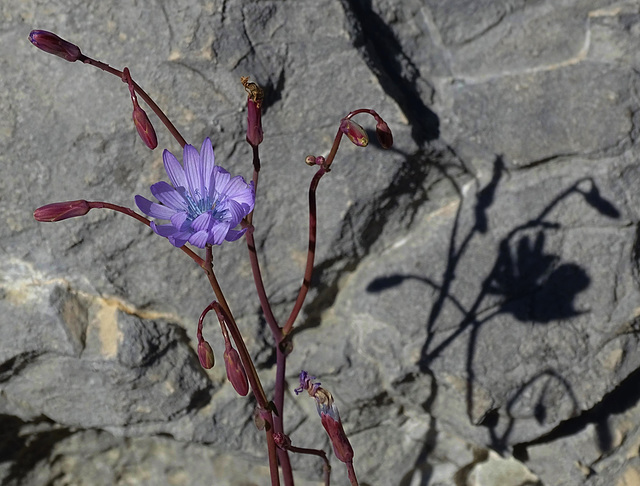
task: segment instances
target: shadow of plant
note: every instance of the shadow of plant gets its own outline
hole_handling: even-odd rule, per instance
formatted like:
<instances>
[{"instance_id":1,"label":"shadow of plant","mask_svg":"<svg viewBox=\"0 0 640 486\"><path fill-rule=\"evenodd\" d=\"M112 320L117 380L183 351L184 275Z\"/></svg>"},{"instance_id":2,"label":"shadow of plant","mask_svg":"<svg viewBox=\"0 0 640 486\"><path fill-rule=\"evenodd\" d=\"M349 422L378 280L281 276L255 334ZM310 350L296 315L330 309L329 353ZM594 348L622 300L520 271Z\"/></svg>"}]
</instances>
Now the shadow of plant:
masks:
<instances>
[{"instance_id":1,"label":"shadow of plant","mask_svg":"<svg viewBox=\"0 0 640 486\"><path fill-rule=\"evenodd\" d=\"M551 212L570 196L581 196L588 207L609 218L618 218L620 214L613 204L601 196L595 182L590 178L581 178L557 195L530 220L514 225L497 244L496 257L481 283L476 296L456 295L451 290L462 259L474 238L489 231L489 211L495 200L498 187L506 171L503 161L499 156L494 163L491 180L477 193L473 213L473 224L465 234L461 235L461 216L466 207L460 203L454 219L449 239L445 266L440 280L414 274L390 275L374 279L367 287L368 292L382 292L398 285L408 279L420 281L436 292L426 319L426 339L422 349L419 364L421 372L432 374L431 364L446 349L464 333L468 333L466 360L466 410L470 423L488 428L488 445L500 453L508 449L518 407L526 395L528 405L535 404L529 412L538 423L545 423L554 396L561 395L571 401L569 416L575 415L579 409L570 383L552 368L542 369L519 386L502 407L502 411L491 409L481 417L474 417L474 389L475 377L474 362L479 330L499 314L509 314L522 323L545 325L574 318L586 311L575 308L576 296L589 287L591 281L587 271L575 262L562 262L560 256L547 249L547 234L561 230L561 224L551 217ZM453 306L464 316L451 331L436 331L445 303ZM456 189L463 202L462 192L455 181L441 169ZM427 450L434 444L426 444L420 456L425 459ZM420 465L416 463L416 471L420 471ZM434 338L439 335L437 345Z\"/></svg>"}]
</instances>

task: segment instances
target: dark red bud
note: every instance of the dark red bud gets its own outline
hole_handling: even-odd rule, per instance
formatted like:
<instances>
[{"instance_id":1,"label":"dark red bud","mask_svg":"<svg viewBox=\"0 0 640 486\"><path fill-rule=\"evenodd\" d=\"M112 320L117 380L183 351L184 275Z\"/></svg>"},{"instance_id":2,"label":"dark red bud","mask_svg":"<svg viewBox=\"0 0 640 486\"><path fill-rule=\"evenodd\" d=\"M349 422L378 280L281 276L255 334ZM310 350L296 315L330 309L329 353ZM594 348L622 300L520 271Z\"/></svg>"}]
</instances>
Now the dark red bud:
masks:
<instances>
[{"instance_id":1,"label":"dark red bud","mask_svg":"<svg viewBox=\"0 0 640 486\"><path fill-rule=\"evenodd\" d=\"M203 340L198 343L198 356L201 366L206 369L210 369L214 366L215 360L212 348L207 341Z\"/></svg>"},{"instance_id":2,"label":"dark red bud","mask_svg":"<svg viewBox=\"0 0 640 486\"><path fill-rule=\"evenodd\" d=\"M133 120L139 136L150 149L155 149L158 145L156 133L146 113L139 105L136 100L134 103L133 116Z\"/></svg>"},{"instance_id":3,"label":"dark red bud","mask_svg":"<svg viewBox=\"0 0 640 486\"><path fill-rule=\"evenodd\" d=\"M75 217L82 216L88 213L91 208L88 202L84 200L74 200L76 201L59 202L46 205L36 209L34 212L34 217L37 221L44 222L56 222Z\"/></svg>"},{"instance_id":4,"label":"dark red bud","mask_svg":"<svg viewBox=\"0 0 640 486\"><path fill-rule=\"evenodd\" d=\"M321 416L321 421L331 441L334 451L335 456L341 461L345 463L349 463L353 461L354 454L353 450L347 437L340 420L336 420L329 415L323 413Z\"/></svg>"},{"instance_id":5,"label":"dark red bud","mask_svg":"<svg viewBox=\"0 0 640 486\"><path fill-rule=\"evenodd\" d=\"M263 132L261 122L261 106L262 100L254 101L250 95L247 102L248 111L247 120L247 128L246 139L248 143L254 147L258 146L263 140Z\"/></svg>"},{"instance_id":6,"label":"dark red bud","mask_svg":"<svg viewBox=\"0 0 640 486\"><path fill-rule=\"evenodd\" d=\"M380 119L377 123L376 128L376 135L379 142L383 149L389 149L393 144L393 138L392 133L387 123Z\"/></svg>"},{"instance_id":7,"label":"dark red bud","mask_svg":"<svg viewBox=\"0 0 640 486\"><path fill-rule=\"evenodd\" d=\"M224 354L224 358L227 375L227 377L238 394L242 396L246 396L249 390L247 376L238 353L228 342Z\"/></svg>"},{"instance_id":8,"label":"dark red bud","mask_svg":"<svg viewBox=\"0 0 640 486\"><path fill-rule=\"evenodd\" d=\"M61 38L55 34L44 30L34 30L30 32L29 37L30 42L36 47L46 52L57 56L71 62L77 61L82 55L79 47Z\"/></svg>"},{"instance_id":9,"label":"dark red bud","mask_svg":"<svg viewBox=\"0 0 640 486\"><path fill-rule=\"evenodd\" d=\"M353 143L357 146L363 147L367 146L369 141L368 136L364 128L355 122L346 118L342 118L340 125L340 129L349 139Z\"/></svg>"}]
</instances>

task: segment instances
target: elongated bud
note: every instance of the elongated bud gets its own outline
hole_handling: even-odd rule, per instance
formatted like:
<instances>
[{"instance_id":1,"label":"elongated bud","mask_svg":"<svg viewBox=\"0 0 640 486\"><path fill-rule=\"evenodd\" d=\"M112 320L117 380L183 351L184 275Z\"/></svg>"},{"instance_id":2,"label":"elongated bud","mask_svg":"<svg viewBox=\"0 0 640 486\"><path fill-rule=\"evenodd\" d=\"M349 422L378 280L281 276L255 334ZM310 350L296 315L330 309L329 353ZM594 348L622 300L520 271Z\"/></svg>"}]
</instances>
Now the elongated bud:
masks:
<instances>
[{"instance_id":1,"label":"elongated bud","mask_svg":"<svg viewBox=\"0 0 640 486\"><path fill-rule=\"evenodd\" d=\"M84 200L74 200L76 201L59 202L46 205L36 209L34 212L34 217L37 221L44 222L56 222L75 217L82 216L88 213L91 208L88 202Z\"/></svg>"},{"instance_id":2,"label":"elongated bud","mask_svg":"<svg viewBox=\"0 0 640 486\"><path fill-rule=\"evenodd\" d=\"M132 117L137 131L140 137L147 146L152 150L156 148L158 144L156 133L145 111L139 105L130 73L129 69L126 66L123 71L122 79L128 86L133 106L133 112Z\"/></svg>"},{"instance_id":3,"label":"elongated bud","mask_svg":"<svg viewBox=\"0 0 640 486\"><path fill-rule=\"evenodd\" d=\"M156 148L158 144L156 133L145 111L141 108L137 101L134 101L133 120L138 133L143 142L152 150Z\"/></svg>"},{"instance_id":4,"label":"elongated bud","mask_svg":"<svg viewBox=\"0 0 640 486\"><path fill-rule=\"evenodd\" d=\"M234 349L228 341L225 346L224 359L228 379L238 394L242 396L246 396L249 390L248 380L238 352Z\"/></svg>"},{"instance_id":5,"label":"elongated bud","mask_svg":"<svg viewBox=\"0 0 640 486\"><path fill-rule=\"evenodd\" d=\"M376 127L376 135L379 142L383 149L389 149L393 144L393 138L392 133L388 125L382 119L378 119Z\"/></svg>"},{"instance_id":6,"label":"elongated bud","mask_svg":"<svg viewBox=\"0 0 640 486\"><path fill-rule=\"evenodd\" d=\"M214 366L215 360L212 348L206 340L201 340L198 344L198 356L201 366L206 369L210 369Z\"/></svg>"},{"instance_id":7,"label":"elongated bud","mask_svg":"<svg viewBox=\"0 0 640 486\"><path fill-rule=\"evenodd\" d=\"M248 143L254 147L257 147L263 140L263 133L261 121L261 112L264 95L263 89L255 83L249 81L249 77L241 77L241 82L248 94L247 105L248 110L247 117L247 128L246 139Z\"/></svg>"},{"instance_id":8,"label":"elongated bud","mask_svg":"<svg viewBox=\"0 0 640 486\"><path fill-rule=\"evenodd\" d=\"M368 145L369 141L368 136L366 132L363 127L358 124L350 119L342 118L340 125L340 129L349 139L353 143L357 146L364 147Z\"/></svg>"},{"instance_id":9,"label":"elongated bud","mask_svg":"<svg viewBox=\"0 0 640 486\"><path fill-rule=\"evenodd\" d=\"M54 33L42 30L34 30L30 32L29 37L30 42L36 47L46 52L57 56L71 62L77 61L82 55L79 47L61 38Z\"/></svg>"}]
</instances>

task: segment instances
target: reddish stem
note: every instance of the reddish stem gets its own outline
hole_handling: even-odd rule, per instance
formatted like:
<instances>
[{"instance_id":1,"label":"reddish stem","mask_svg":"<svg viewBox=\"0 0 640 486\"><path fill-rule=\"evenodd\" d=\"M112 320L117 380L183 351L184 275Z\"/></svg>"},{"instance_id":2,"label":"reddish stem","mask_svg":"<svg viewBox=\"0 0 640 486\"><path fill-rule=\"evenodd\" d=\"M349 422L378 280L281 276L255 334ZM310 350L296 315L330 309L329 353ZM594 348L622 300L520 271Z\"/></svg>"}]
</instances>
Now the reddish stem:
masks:
<instances>
[{"instance_id":1,"label":"reddish stem","mask_svg":"<svg viewBox=\"0 0 640 486\"><path fill-rule=\"evenodd\" d=\"M327 170L322 166L314 176L311 182L309 190L309 238L307 259L305 271L302 284L295 303L290 315L282 331L285 336L289 334L298 315L301 309L309 289L314 266L314 262L316 245L316 231L317 227L316 212L316 190L320 180Z\"/></svg>"},{"instance_id":2,"label":"reddish stem","mask_svg":"<svg viewBox=\"0 0 640 486\"><path fill-rule=\"evenodd\" d=\"M206 245L206 258L204 268L218 302L228 329L235 343L254 395L261 411L261 415L266 421L265 431L267 438L268 452L272 486L279 486L280 482L279 479L277 455L275 442L273 436L274 431L272 414L270 410L270 405L263 388L251 357L247 349L241 333L232 315L228 304L226 300L213 270L212 255L212 249L211 245Z\"/></svg>"}]
</instances>

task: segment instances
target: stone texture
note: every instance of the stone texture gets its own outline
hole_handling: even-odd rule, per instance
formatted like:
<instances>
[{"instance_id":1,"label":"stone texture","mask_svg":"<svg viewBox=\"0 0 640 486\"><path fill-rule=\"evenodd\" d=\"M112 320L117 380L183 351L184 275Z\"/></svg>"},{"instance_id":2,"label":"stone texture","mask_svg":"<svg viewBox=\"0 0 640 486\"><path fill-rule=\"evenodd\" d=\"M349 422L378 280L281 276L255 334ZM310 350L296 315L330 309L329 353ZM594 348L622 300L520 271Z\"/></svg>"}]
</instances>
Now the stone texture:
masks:
<instances>
[{"instance_id":1,"label":"stone texture","mask_svg":"<svg viewBox=\"0 0 640 486\"><path fill-rule=\"evenodd\" d=\"M0 184L0 313L0 474L3 484L269 484L263 435L253 426L253 401L235 396L221 366L201 371L194 348L197 317L212 298L204 275L181 253L144 227L117 215L95 210L82 219L42 225L31 219L34 208L52 201L85 198L132 206L134 194L149 194L148 185L164 177L160 150L151 153L136 137L126 85L96 70L37 52L26 39L31 28L50 29L81 46L83 52L118 67L126 65L192 144L211 136L218 161L232 172L251 175L251 152L244 140L245 95L238 78L249 74L267 89L260 186L254 222L265 282L277 316L286 319L300 283L306 254L307 190L313 171L302 162L307 154L327 154L340 118L349 110L365 106L378 110L393 129L395 144L391 151L345 145L318 190L319 237L314 284L300 318L287 370L291 389L301 367L316 375L335 396L356 454L356 470L363 484L503 485L505 473L514 484L575 485L633 485L640 479L638 409L640 299L638 97L640 5L637 1L503 1L371 0L269 1L183 0L152 5L31 0L0 5L0 80L0 163L4 169ZM242 243L215 249L215 268L268 390L273 387L274 358ZM310 399L286 396L286 427L295 446L331 448ZM316 460L295 457L296 484L321 484L321 467ZM220 363L224 345L208 321L204 330ZM179 147L153 116L161 146L178 153ZM333 458L332 484L347 484L344 466Z\"/></svg>"}]
</instances>

